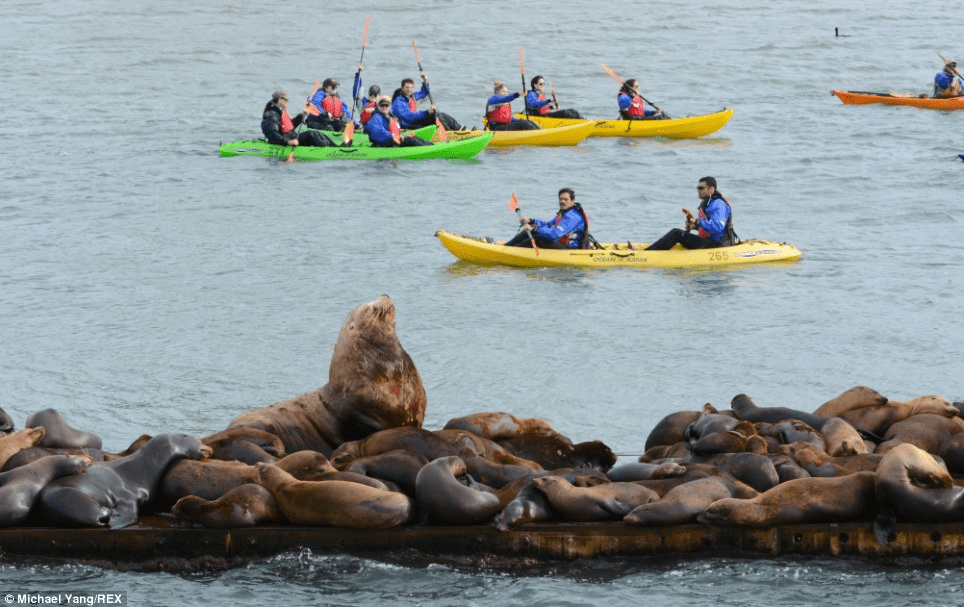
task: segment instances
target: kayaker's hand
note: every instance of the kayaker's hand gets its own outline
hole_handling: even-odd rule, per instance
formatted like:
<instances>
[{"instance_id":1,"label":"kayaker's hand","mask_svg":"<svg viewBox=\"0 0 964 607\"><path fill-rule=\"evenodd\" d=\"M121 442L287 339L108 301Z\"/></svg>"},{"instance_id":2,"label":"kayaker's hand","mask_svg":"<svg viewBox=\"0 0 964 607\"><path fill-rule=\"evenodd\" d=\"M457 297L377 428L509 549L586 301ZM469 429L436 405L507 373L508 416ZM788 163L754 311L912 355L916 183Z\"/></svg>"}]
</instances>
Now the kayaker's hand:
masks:
<instances>
[{"instance_id":1,"label":"kayaker's hand","mask_svg":"<svg viewBox=\"0 0 964 607\"><path fill-rule=\"evenodd\" d=\"M432 104L428 111L430 114L434 114L437 112L437 108L436 105Z\"/></svg>"},{"instance_id":2,"label":"kayaker's hand","mask_svg":"<svg viewBox=\"0 0 964 607\"><path fill-rule=\"evenodd\" d=\"M297 146L300 144L299 143L298 139L292 139L288 141L288 145L293 146Z\"/></svg>"}]
</instances>

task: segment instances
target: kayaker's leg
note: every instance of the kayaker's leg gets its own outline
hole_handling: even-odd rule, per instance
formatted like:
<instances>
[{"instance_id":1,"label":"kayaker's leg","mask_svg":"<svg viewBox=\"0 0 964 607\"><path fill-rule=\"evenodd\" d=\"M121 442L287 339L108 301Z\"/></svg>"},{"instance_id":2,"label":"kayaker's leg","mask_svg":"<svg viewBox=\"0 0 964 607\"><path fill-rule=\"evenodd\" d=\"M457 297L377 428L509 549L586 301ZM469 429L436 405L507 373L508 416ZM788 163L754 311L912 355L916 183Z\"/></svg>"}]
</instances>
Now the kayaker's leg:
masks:
<instances>
[{"instance_id":1,"label":"kayaker's leg","mask_svg":"<svg viewBox=\"0 0 964 607\"><path fill-rule=\"evenodd\" d=\"M406 136L401 139L400 147L405 147L420 146L427 145L432 145L432 142L417 137L411 136Z\"/></svg>"},{"instance_id":2,"label":"kayaker's leg","mask_svg":"<svg viewBox=\"0 0 964 607\"><path fill-rule=\"evenodd\" d=\"M658 240L645 249L648 250L670 250L675 244L680 243L685 232L678 228L673 228Z\"/></svg>"},{"instance_id":3,"label":"kayaker's leg","mask_svg":"<svg viewBox=\"0 0 964 607\"><path fill-rule=\"evenodd\" d=\"M513 237L505 243L505 246L512 246L517 247L526 246L531 247L528 234L523 230L518 233Z\"/></svg>"},{"instance_id":4,"label":"kayaker's leg","mask_svg":"<svg viewBox=\"0 0 964 607\"><path fill-rule=\"evenodd\" d=\"M547 116L555 118L580 119L584 118L577 110L571 109L561 109L550 112Z\"/></svg>"},{"instance_id":5,"label":"kayaker's leg","mask_svg":"<svg viewBox=\"0 0 964 607\"><path fill-rule=\"evenodd\" d=\"M338 145L326 135L318 131L303 131L298 136L299 145L319 147L328 147L334 146Z\"/></svg>"}]
</instances>

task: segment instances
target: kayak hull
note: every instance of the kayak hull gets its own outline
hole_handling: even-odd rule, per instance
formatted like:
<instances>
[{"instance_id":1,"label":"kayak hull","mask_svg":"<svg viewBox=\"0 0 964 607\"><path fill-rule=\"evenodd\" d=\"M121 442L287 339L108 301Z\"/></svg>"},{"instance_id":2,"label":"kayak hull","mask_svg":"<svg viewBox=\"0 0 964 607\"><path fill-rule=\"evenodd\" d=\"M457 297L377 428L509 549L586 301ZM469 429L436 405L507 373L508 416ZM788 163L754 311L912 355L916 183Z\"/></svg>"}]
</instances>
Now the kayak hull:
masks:
<instances>
[{"instance_id":1,"label":"kayak hull","mask_svg":"<svg viewBox=\"0 0 964 607\"><path fill-rule=\"evenodd\" d=\"M572 120L567 124L550 128L546 127L536 130L514 131L489 131L473 130L447 131L447 141L455 141L478 135L482 133L492 133L492 138L488 145L489 148L498 148L518 146L570 146L578 144L589 137L594 128L593 120Z\"/></svg>"},{"instance_id":2,"label":"kayak hull","mask_svg":"<svg viewBox=\"0 0 964 607\"><path fill-rule=\"evenodd\" d=\"M459 259L482 264L522 267L584 267L605 268L618 267L651 268L726 267L777 261L795 261L802 255L796 247L790 244L765 240L750 240L728 247L688 250L677 247L668 251L645 251L646 244L639 243L625 244L602 243L603 249L533 249L529 247L507 247L501 242L490 242L485 239L454 234L440 230L435 234L444 246Z\"/></svg>"},{"instance_id":3,"label":"kayak hull","mask_svg":"<svg viewBox=\"0 0 964 607\"><path fill-rule=\"evenodd\" d=\"M657 120L594 120L590 136L597 137L659 137L671 139L689 139L701 137L718 131L729 121L733 114L733 109L726 109L719 112L705 115ZM545 128L555 128L579 121L571 119L544 117L530 114L527 118ZM525 114L516 114L516 118L526 118Z\"/></svg>"},{"instance_id":4,"label":"kayak hull","mask_svg":"<svg viewBox=\"0 0 964 607\"><path fill-rule=\"evenodd\" d=\"M850 91L832 90L831 94L835 95L845 104L882 104L911 106L932 109L949 110L964 109L964 96L947 98L937 98L891 93L880 93L857 91Z\"/></svg>"},{"instance_id":5,"label":"kayak hull","mask_svg":"<svg viewBox=\"0 0 964 607\"><path fill-rule=\"evenodd\" d=\"M370 145L357 145L342 147L284 146L272 144L262 139L235 141L222 144L219 149L220 156L257 156L308 161L337 160L416 160L432 158L451 158L466 159L474 157L488 144L491 134L487 133L475 137L453 142L439 142L429 146L395 147L374 147Z\"/></svg>"},{"instance_id":6,"label":"kayak hull","mask_svg":"<svg viewBox=\"0 0 964 607\"><path fill-rule=\"evenodd\" d=\"M414 136L427 141L432 141L437 129L437 125L430 125L419 129L404 131L400 132L402 136ZM362 131L362 129L357 129L353 136L352 144L358 146L370 146L371 142L367 134ZM344 131L332 131L319 129L319 131L327 136L337 143L342 143L344 136Z\"/></svg>"}]
</instances>

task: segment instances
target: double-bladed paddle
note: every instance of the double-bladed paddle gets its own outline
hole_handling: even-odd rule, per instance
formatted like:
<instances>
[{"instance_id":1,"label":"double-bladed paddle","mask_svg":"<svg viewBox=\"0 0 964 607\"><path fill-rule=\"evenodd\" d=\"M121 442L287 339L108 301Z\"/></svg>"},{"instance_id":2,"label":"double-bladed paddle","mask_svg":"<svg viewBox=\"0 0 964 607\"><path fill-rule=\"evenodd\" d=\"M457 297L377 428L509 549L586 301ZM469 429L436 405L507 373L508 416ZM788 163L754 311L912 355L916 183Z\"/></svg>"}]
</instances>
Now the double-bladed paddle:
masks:
<instances>
[{"instance_id":1,"label":"double-bladed paddle","mask_svg":"<svg viewBox=\"0 0 964 607\"><path fill-rule=\"evenodd\" d=\"M512 192L508 205L508 208L521 216L517 197L515 192ZM538 255L539 251L528 224L523 224L536 255Z\"/></svg>"},{"instance_id":2,"label":"double-bladed paddle","mask_svg":"<svg viewBox=\"0 0 964 607\"><path fill-rule=\"evenodd\" d=\"M435 106L426 77L420 61L420 57L415 40L412 40L412 47L415 54L419 72L422 74L423 83L426 89L430 103ZM436 107L435 115L435 119L437 127L437 135L440 141L446 141L447 137L446 131L438 116Z\"/></svg>"}]
</instances>

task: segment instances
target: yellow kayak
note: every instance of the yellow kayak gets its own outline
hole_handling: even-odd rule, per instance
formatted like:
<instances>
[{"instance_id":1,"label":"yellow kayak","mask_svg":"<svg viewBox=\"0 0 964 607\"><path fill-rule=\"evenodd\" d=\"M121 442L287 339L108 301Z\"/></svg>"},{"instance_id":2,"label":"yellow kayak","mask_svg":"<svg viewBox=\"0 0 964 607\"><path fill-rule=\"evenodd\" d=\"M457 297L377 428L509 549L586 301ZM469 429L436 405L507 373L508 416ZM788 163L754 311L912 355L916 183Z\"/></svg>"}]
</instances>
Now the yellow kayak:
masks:
<instances>
[{"instance_id":1,"label":"yellow kayak","mask_svg":"<svg viewBox=\"0 0 964 607\"><path fill-rule=\"evenodd\" d=\"M678 245L669 251L645 251L646 243L601 243L603 249L533 249L529 247L504 247L504 241L495 242L490 239L462 236L440 230L435 234L445 247L457 258L477 263L521 267L624 267L649 268L724 267L778 261L790 261L800 259L801 253L795 246L786 243L764 240L746 240L737 245L708 249L683 249Z\"/></svg>"},{"instance_id":2,"label":"yellow kayak","mask_svg":"<svg viewBox=\"0 0 964 607\"><path fill-rule=\"evenodd\" d=\"M463 130L457 131L446 131L448 142L455 141L486 133L492 133L492 138L487 147L492 148L523 145L542 146L568 146L575 145L586 139L594 129L595 123L589 120L568 120L567 124L554 127L544 127L538 130L512 131Z\"/></svg>"},{"instance_id":3,"label":"yellow kayak","mask_svg":"<svg viewBox=\"0 0 964 607\"><path fill-rule=\"evenodd\" d=\"M733 109L725 109L719 112L705 115L657 120L594 120L590 136L601 137L662 137L672 139L685 139L696 138L716 132L728 122L733 114ZM530 114L527 118L547 129L556 128L580 121L571 119L544 117ZM516 113L515 118L526 118L526 115Z\"/></svg>"}]
</instances>

